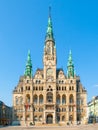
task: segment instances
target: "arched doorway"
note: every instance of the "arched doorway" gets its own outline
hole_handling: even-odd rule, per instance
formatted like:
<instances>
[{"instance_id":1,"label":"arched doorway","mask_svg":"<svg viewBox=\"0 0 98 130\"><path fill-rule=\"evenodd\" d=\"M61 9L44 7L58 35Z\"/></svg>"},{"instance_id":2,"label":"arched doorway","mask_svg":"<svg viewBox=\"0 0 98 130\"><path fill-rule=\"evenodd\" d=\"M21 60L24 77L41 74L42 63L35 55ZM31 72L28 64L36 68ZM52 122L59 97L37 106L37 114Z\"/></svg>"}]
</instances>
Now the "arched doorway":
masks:
<instances>
[{"instance_id":1,"label":"arched doorway","mask_svg":"<svg viewBox=\"0 0 98 130\"><path fill-rule=\"evenodd\" d=\"M73 116L71 114L69 117L69 121L73 122L71 121L73 121Z\"/></svg>"},{"instance_id":2,"label":"arched doorway","mask_svg":"<svg viewBox=\"0 0 98 130\"><path fill-rule=\"evenodd\" d=\"M46 120L47 125L48 124L52 124L53 122L53 118L52 114L48 114Z\"/></svg>"}]
</instances>

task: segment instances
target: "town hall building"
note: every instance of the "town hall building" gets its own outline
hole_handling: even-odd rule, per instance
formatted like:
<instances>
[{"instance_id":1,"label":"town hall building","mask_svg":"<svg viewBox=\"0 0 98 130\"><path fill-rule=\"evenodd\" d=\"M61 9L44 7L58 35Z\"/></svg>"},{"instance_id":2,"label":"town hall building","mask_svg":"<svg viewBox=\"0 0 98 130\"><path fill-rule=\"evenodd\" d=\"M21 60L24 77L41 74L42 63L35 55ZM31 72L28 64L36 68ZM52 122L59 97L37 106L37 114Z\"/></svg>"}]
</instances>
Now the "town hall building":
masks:
<instances>
[{"instance_id":1,"label":"town hall building","mask_svg":"<svg viewBox=\"0 0 98 130\"><path fill-rule=\"evenodd\" d=\"M17 85L14 89L13 92L13 122L22 125L33 125L52 124L50 125L57 124L64 124L64 125L69 123L71 124L75 124L78 122L85 123L86 119L87 99L87 92L86 90L81 83L80 78L80 77L75 74L74 70L74 66L72 57L72 53L70 50L67 66L67 74L65 74L63 68L57 68L57 64L56 45L55 40L54 38L52 24L51 17L49 14L48 21L47 31L46 33L44 45L43 60L43 67L42 69L38 68L35 73L36 74L32 74L32 71L33 67L31 62L31 58L30 51L28 51L27 61L25 71L25 73L21 76Z\"/></svg>"}]
</instances>

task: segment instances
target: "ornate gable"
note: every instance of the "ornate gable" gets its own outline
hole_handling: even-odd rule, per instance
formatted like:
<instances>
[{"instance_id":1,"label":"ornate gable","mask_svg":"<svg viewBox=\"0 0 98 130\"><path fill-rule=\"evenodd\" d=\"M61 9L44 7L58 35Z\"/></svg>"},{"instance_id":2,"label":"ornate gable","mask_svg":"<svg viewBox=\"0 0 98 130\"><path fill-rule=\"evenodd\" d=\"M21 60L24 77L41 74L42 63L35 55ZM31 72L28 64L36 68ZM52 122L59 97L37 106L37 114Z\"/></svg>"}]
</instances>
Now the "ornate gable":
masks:
<instances>
[{"instance_id":1,"label":"ornate gable","mask_svg":"<svg viewBox=\"0 0 98 130\"><path fill-rule=\"evenodd\" d=\"M66 78L65 77L63 69L57 69L56 75L57 73L57 78L62 79Z\"/></svg>"},{"instance_id":2,"label":"ornate gable","mask_svg":"<svg viewBox=\"0 0 98 130\"><path fill-rule=\"evenodd\" d=\"M35 75L34 74L34 79L42 79L43 77L43 69L37 69Z\"/></svg>"}]
</instances>

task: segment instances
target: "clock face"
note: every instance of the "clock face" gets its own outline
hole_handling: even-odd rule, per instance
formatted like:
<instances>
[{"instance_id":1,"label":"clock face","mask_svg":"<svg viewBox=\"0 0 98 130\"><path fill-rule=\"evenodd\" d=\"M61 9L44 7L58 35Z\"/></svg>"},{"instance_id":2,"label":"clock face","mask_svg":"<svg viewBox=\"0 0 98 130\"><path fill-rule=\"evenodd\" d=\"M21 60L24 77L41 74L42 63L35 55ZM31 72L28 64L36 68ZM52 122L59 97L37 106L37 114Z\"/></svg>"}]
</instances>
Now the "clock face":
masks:
<instances>
[{"instance_id":1,"label":"clock face","mask_svg":"<svg viewBox=\"0 0 98 130\"><path fill-rule=\"evenodd\" d=\"M48 69L47 70L47 76L51 76L53 74L53 70L50 68Z\"/></svg>"}]
</instances>

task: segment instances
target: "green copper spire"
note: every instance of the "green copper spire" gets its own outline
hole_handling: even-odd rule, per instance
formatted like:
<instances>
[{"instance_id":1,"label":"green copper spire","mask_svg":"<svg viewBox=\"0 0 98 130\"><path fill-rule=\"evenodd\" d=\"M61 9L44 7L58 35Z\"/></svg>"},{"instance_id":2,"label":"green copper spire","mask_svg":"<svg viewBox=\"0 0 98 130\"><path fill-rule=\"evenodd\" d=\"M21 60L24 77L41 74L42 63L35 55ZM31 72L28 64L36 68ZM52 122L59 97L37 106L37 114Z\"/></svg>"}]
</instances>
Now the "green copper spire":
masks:
<instances>
[{"instance_id":1,"label":"green copper spire","mask_svg":"<svg viewBox=\"0 0 98 130\"><path fill-rule=\"evenodd\" d=\"M48 24L46 35L46 41L49 40L54 40L53 35L52 23L51 18L51 7L49 7L49 11Z\"/></svg>"},{"instance_id":2,"label":"green copper spire","mask_svg":"<svg viewBox=\"0 0 98 130\"><path fill-rule=\"evenodd\" d=\"M74 66L72 58L72 53L70 49L69 55L67 67L67 72L68 78L73 77L74 77Z\"/></svg>"},{"instance_id":3,"label":"green copper spire","mask_svg":"<svg viewBox=\"0 0 98 130\"><path fill-rule=\"evenodd\" d=\"M28 52L27 63L26 63L25 76L33 77L32 76L32 65L31 60L30 49Z\"/></svg>"}]
</instances>

